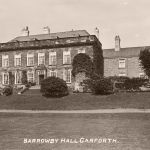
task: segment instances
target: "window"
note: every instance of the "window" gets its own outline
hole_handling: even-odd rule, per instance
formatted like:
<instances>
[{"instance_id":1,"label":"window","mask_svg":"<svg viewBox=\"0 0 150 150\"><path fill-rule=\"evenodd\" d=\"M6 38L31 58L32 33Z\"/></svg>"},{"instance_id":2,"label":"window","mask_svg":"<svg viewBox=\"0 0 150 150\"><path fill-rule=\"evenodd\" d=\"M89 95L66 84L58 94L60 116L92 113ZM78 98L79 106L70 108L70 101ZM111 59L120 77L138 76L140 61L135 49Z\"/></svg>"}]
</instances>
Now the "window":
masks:
<instances>
[{"instance_id":1,"label":"window","mask_svg":"<svg viewBox=\"0 0 150 150\"><path fill-rule=\"evenodd\" d=\"M22 76L22 72L21 71L17 71L16 73L15 71L15 84L21 84L23 82L21 80Z\"/></svg>"},{"instance_id":2,"label":"window","mask_svg":"<svg viewBox=\"0 0 150 150\"><path fill-rule=\"evenodd\" d=\"M28 82L34 83L34 73L35 72L31 71L27 73L27 76Z\"/></svg>"},{"instance_id":3,"label":"window","mask_svg":"<svg viewBox=\"0 0 150 150\"><path fill-rule=\"evenodd\" d=\"M71 83L71 69L65 69L63 74L63 78L66 82L67 83Z\"/></svg>"},{"instance_id":4,"label":"window","mask_svg":"<svg viewBox=\"0 0 150 150\"><path fill-rule=\"evenodd\" d=\"M9 62L8 55L2 55L2 67L8 67L9 66Z\"/></svg>"},{"instance_id":5,"label":"window","mask_svg":"<svg viewBox=\"0 0 150 150\"><path fill-rule=\"evenodd\" d=\"M50 76L54 76L57 77L57 71L55 70L50 70Z\"/></svg>"},{"instance_id":6,"label":"window","mask_svg":"<svg viewBox=\"0 0 150 150\"><path fill-rule=\"evenodd\" d=\"M85 49L81 49L83 50L79 49L78 51L78 55L80 53L85 53Z\"/></svg>"},{"instance_id":7,"label":"window","mask_svg":"<svg viewBox=\"0 0 150 150\"><path fill-rule=\"evenodd\" d=\"M123 77L127 75L124 73L119 73L119 77L122 77L123 75Z\"/></svg>"},{"instance_id":8,"label":"window","mask_svg":"<svg viewBox=\"0 0 150 150\"><path fill-rule=\"evenodd\" d=\"M7 73L3 73L3 84L4 84L8 85L9 83L9 74Z\"/></svg>"},{"instance_id":9,"label":"window","mask_svg":"<svg viewBox=\"0 0 150 150\"><path fill-rule=\"evenodd\" d=\"M56 65L56 52L49 52L49 65Z\"/></svg>"},{"instance_id":10,"label":"window","mask_svg":"<svg viewBox=\"0 0 150 150\"><path fill-rule=\"evenodd\" d=\"M27 54L27 66L33 66L34 64L34 54Z\"/></svg>"},{"instance_id":11,"label":"window","mask_svg":"<svg viewBox=\"0 0 150 150\"><path fill-rule=\"evenodd\" d=\"M125 59L119 59L119 68L125 68Z\"/></svg>"},{"instance_id":12,"label":"window","mask_svg":"<svg viewBox=\"0 0 150 150\"><path fill-rule=\"evenodd\" d=\"M45 53L38 53L38 65L46 64L45 63Z\"/></svg>"},{"instance_id":13,"label":"window","mask_svg":"<svg viewBox=\"0 0 150 150\"><path fill-rule=\"evenodd\" d=\"M71 64L71 58L70 51L63 51L63 64Z\"/></svg>"},{"instance_id":14,"label":"window","mask_svg":"<svg viewBox=\"0 0 150 150\"><path fill-rule=\"evenodd\" d=\"M15 61L15 66L21 66L21 54L17 54L19 55L15 55L15 60L14 63Z\"/></svg>"}]
</instances>

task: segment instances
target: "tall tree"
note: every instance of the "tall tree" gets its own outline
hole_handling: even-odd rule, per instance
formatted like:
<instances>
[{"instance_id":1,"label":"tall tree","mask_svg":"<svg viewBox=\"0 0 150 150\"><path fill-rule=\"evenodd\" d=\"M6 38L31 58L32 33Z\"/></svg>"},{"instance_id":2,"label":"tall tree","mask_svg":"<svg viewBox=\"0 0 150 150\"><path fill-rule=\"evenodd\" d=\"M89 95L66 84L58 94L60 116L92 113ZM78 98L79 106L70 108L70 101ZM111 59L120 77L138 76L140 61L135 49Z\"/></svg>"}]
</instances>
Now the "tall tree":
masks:
<instances>
[{"instance_id":1,"label":"tall tree","mask_svg":"<svg viewBox=\"0 0 150 150\"><path fill-rule=\"evenodd\" d=\"M150 78L150 49L147 48L145 49L144 50L140 52L139 58L142 68L147 76Z\"/></svg>"}]
</instances>

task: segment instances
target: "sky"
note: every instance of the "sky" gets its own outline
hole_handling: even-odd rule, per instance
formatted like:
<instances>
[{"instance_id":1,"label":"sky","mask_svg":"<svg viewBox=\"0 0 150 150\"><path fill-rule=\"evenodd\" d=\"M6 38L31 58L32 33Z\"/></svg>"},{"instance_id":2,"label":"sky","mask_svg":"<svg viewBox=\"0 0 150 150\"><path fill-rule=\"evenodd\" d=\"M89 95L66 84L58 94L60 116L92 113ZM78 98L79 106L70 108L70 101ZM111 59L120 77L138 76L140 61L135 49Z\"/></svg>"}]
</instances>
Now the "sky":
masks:
<instances>
[{"instance_id":1,"label":"sky","mask_svg":"<svg viewBox=\"0 0 150 150\"><path fill-rule=\"evenodd\" d=\"M113 48L115 35L119 35L121 39L121 47L127 47L146 46L150 45L150 0L0 0L0 43L9 41L14 38L21 35L21 31L25 26L29 26L30 34L39 34L43 33L43 27L48 26L50 27L51 32L62 32L72 30L79 30L86 29L90 34L94 34L94 29L95 27L99 28L100 35L98 36L103 48Z\"/></svg>"}]
</instances>

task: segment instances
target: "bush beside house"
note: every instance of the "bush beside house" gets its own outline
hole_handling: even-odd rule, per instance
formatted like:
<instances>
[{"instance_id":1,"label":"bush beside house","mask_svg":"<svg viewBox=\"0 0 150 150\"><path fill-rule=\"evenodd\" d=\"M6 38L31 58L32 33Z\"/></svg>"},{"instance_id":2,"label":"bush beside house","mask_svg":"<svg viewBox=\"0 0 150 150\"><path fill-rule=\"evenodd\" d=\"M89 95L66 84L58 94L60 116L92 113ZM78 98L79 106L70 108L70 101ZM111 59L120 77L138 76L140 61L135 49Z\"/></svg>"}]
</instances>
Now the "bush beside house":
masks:
<instances>
[{"instance_id":1,"label":"bush beside house","mask_svg":"<svg viewBox=\"0 0 150 150\"><path fill-rule=\"evenodd\" d=\"M93 94L99 95L103 95L110 94L113 92L113 85L110 79L98 76L99 75L94 75L92 76L91 77L91 78L84 81L85 85L87 85L90 90L91 90Z\"/></svg>"},{"instance_id":2,"label":"bush beside house","mask_svg":"<svg viewBox=\"0 0 150 150\"><path fill-rule=\"evenodd\" d=\"M57 77L49 77L45 79L41 82L41 92L43 96L48 97L61 97L65 96L69 94L67 85L65 81L64 80Z\"/></svg>"},{"instance_id":3,"label":"bush beside house","mask_svg":"<svg viewBox=\"0 0 150 150\"><path fill-rule=\"evenodd\" d=\"M136 91L136 90L138 91L140 87L146 83L147 81L148 83L148 79L142 78L137 78L139 77L135 78L123 77L115 76L111 76L113 77L108 77L113 83L114 86L113 87L115 91L116 89L119 90L132 91L132 90Z\"/></svg>"}]
</instances>

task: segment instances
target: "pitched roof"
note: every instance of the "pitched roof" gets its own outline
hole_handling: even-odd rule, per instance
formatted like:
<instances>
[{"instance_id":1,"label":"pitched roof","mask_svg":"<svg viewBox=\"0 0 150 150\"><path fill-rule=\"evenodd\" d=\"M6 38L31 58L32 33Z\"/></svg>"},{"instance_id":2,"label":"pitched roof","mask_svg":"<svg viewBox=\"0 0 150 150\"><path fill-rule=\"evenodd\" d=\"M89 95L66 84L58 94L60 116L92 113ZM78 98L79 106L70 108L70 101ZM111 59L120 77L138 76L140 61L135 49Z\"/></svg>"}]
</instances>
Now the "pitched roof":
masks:
<instances>
[{"instance_id":1,"label":"pitched roof","mask_svg":"<svg viewBox=\"0 0 150 150\"><path fill-rule=\"evenodd\" d=\"M130 57L138 57L140 53L140 51L144 49L145 48L150 48L150 46L144 46L146 47L142 46L144 47L133 47L121 48L120 51L115 51L115 49L103 49L103 56L104 58L108 58L123 57L125 58Z\"/></svg>"},{"instance_id":2,"label":"pitched roof","mask_svg":"<svg viewBox=\"0 0 150 150\"><path fill-rule=\"evenodd\" d=\"M52 39L56 39L57 37L62 38L72 37L85 36L89 36L90 34L85 30L76 30L74 31L58 32L57 33L43 34L32 35L26 36L21 36L17 37L10 41L10 42L21 41L31 41L37 39L37 40Z\"/></svg>"}]
</instances>

